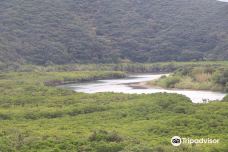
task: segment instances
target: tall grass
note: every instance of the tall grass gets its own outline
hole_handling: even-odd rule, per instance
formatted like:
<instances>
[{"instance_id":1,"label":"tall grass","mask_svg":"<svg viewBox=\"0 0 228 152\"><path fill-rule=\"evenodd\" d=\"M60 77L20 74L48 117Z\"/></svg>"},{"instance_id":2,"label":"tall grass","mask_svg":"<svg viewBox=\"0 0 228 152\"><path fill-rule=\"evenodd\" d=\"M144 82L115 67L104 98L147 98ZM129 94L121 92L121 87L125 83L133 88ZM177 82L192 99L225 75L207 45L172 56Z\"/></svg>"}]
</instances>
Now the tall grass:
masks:
<instances>
[{"instance_id":1,"label":"tall grass","mask_svg":"<svg viewBox=\"0 0 228 152\"><path fill-rule=\"evenodd\" d=\"M228 92L228 68L224 65L222 65L218 68L214 68L216 67L209 65L205 65L207 66L200 66L196 67L188 66L180 68L177 69L174 73L167 77L163 77L158 80L149 83L149 84L156 85L167 88L177 88L186 89L207 90L211 90L215 91Z\"/></svg>"}]
</instances>

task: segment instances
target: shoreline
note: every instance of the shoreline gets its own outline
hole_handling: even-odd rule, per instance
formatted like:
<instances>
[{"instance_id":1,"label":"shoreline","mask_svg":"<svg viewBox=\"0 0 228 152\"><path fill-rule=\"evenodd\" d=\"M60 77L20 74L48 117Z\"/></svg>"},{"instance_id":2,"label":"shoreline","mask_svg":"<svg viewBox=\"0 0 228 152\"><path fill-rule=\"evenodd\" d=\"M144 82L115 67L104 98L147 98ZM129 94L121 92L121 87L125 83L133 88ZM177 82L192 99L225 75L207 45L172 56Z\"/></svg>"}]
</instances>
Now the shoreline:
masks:
<instances>
[{"instance_id":1,"label":"shoreline","mask_svg":"<svg viewBox=\"0 0 228 152\"><path fill-rule=\"evenodd\" d=\"M178 88L166 88L154 85L150 85L146 83L149 81L143 81L145 82L130 83L129 82L128 86L134 89L149 89L153 88L158 89L175 90L177 91L181 90L192 91L201 91L210 92L221 93L228 94L227 92L218 91L208 90L198 89L194 89Z\"/></svg>"}]
</instances>

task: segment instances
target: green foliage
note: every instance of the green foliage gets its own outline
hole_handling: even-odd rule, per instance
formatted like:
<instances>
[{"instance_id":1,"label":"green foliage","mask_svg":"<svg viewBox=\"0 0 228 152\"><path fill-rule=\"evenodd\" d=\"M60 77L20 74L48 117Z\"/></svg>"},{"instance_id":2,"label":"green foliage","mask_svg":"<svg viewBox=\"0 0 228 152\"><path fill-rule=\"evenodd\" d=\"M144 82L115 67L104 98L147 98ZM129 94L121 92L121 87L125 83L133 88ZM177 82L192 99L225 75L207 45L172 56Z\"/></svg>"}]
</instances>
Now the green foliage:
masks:
<instances>
[{"instance_id":1,"label":"green foliage","mask_svg":"<svg viewBox=\"0 0 228 152\"><path fill-rule=\"evenodd\" d=\"M103 63L132 62L180 61L211 60L228 60L227 47L227 27L227 7L216 1L207 1L203 0L191 1L166 0L160 1L152 1L148 0L141 2L134 0L115 1L111 0L94 0L89 3L86 1L77 1L73 0L53 2L52 0L47 0L44 2L41 0L34 0L26 1L24 0L14 1L5 0L1 2L0 10L1 14L0 19L0 68L7 66L8 63L15 63L14 66L18 66L18 63L27 63L43 65L74 63Z\"/></svg>"},{"instance_id":2,"label":"green foliage","mask_svg":"<svg viewBox=\"0 0 228 152\"><path fill-rule=\"evenodd\" d=\"M80 71L110 71L119 71L137 73L168 73L173 72L177 70L184 70L187 72L189 67L190 68L202 66L207 67L207 66L211 67L211 66L215 69L220 67L222 66L223 67L228 66L228 62L226 61L205 61L201 62L169 62L149 63L129 63L109 64L74 64L60 65L42 66L23 64L25 65L9 65L3 69L2 68L2 72L12 71L19 72L59 72Z\"/></svg>"},{"instance_id":3,"label":"green foliage","mask_svg":"<svg viewBox=\"0 0 228 152\"><path fill-rule=\"evenodd\" d=\"M93 94L76 93L71 91L45 85L45 82L55 80L72 81L90 80L102 78L111 78L116 74L117 77L125 73L117 72L93 71L80 71L78 72L20 72L0 73L0 79L0 151L6 152L10 151L15 152L46 151L69 152L73 151L80 152L116 152L121 151L132 152L168 152L172 151L183 152L191 152L206 151L210 152L217 151L227 151L227 142L228 123L227 114L228 102L213 102L206 104L194 104L186 97L182 95L165 93L147 94L149 95L103 93ZM182 137L201 138L218 138L221 142L217 145L199 145L195 146L187 145L183 145L177 148L170 145L170 140L173 135L178 135Z\"/></svg>"},{"instance_id":4,"label":"green foliage","mask_svg":"<svg viewBox=\"0 0 228 152\"><path fill-rule=\"evenodd\" d=\"M162 77L154 82L150 82L150 84L155 85L157 85L168 88L177 88L188 89L209 90L227 92L228 92L228 71L227 66L226 64L216 65L210 64L206 64L204 65L200 65L196 66L192 65L187 65L184 67L180 67L175 70L174 73L167 77Z\"/></svg>"},{"instance_id":5,"label":"green foliage","mask_svg":"<svg viewBox=\"0 0 228 152\"><path fill-rule=\"evenodd\" d=\"M224 69L219 72L217 72L217 73L213 78L215 82L215 83L219 84L223 86L225 92L228 92L228 69Z\"/></svg>"},{"instance_id":6,"label":"green foliage","mask_svg":"<svg viewBox=\"0 0 228 152\"><path fill-rule=\"evenodd\" d=\"M175 88L175 84L179 82L180 82L180 78L178 77L163 77L162 79L161 77L161 82L162 80L161 85L167 88ZM164 81L162 81L163 78Z\"/></svg>"},{"instance_id":7,"label":"green foliage","mask_svg":"<svg viewBox=\"0 0 228 152\"><path fill-rule=\"evenodd\" d=\"M223 99L222 101L224 102L228 102L228 95L226 95Z\"/></svg>"},{"instance_id":8,"label":"green foliage","mask_svg":"<svg viewBox=\"0 0 228 152\"><path fill-rule=\"evenodd\" d=\"M124 149L124 147L122 145L114 143L107 144L105 143L99 143L95 145L95 147L94 151L97 152L118 152Z\"/></svg>"},{"instance_id":9,"label":"green foliage","mask_svg":"<svg viewBox=\"0 0 228 152\"><path fill-rule=\"evenodd\" d=\"M122 137L121 137L115 132L110 132L110 133L106 131L102 130L98 130L100 131L94 131L93 133L89 138L90 141L99 141L114 142L121 142L123 140Z\"/></svg>"},{"instance_id":10,"label":"green foliage","mask_svg":"<svg viewBox=\"0 0 228 152\"><path fill-rule=\"evenodd\" d=\"M10 115L4 113L0 113L0 120L7 120L11 119L10 116Z\"/></svg>"}]
</instances>

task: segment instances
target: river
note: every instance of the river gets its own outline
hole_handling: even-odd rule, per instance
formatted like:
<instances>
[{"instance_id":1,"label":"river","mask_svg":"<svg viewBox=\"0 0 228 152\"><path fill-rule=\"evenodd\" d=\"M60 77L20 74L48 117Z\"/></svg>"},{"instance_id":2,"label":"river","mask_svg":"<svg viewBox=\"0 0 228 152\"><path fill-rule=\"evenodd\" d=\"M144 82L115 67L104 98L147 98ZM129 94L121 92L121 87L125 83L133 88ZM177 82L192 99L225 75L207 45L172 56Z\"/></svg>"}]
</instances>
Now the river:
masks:
<instances>
[{"instance_id":1,"label":"river","mask_svg":"<svg viewBox=\"0 0 228 152\"><path fill-rule=\"evenodd\" d=\"M224 2L228 2L228 0L218 0L216 1Z\"/></svg>"},{"instance_id":2,"label":"river","mask_svg":"<svg viewBox=\"0 0 228 152\"><path fill-rule=\"evenodd\" d=\"M101 80L86 83L70 84L62 86L62 87L67 88L69 88L77 92L89 93L108 92L122 93L137 94L145 94L156 93L160 92L175 93L184 95L188 97L195 103L199 103L203 102L204 99L212 101L217 100L222 100L226 94L224 93L208 91L194 90L173 89L168 89L153 87L148 88L146 87L141 87L143 88L137 87L133 87L129 84L136 83L138 83L148 81L155 80L159 78L165 74L141 74L139 75L131 75L126 78L119 79Z\"/></svg>"}]
</instances>

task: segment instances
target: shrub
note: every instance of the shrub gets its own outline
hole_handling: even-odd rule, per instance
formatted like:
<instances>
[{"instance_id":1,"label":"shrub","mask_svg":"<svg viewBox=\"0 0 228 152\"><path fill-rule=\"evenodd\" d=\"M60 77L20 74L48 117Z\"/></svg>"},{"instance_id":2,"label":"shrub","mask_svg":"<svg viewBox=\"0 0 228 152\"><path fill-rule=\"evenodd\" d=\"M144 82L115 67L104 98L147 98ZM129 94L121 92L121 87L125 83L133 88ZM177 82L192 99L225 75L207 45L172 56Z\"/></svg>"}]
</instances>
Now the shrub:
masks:
<instances>
[{"instance_id":1,"label":"shrub","mask_svg":"<svg viewBox=\"0 0 228 152\"><path fill-rule=\"evenodd\" d=\"M69 114L71 116L75 116L79 114L87 114L91 113L98 112L106 110L106 108L101 106L87 106L89 107L85 107L80 109L76 108L71 110L72 111L67 112L67 114Z\"/></svg>"},{"instance_id":2,"label":"shrub","mask_svg":"<svg viewBox=\"0 0 228 152\"><path fill-rule=\"evenodd\" d=\"M36 112L29 112L27 113L23 116L27 119L30 119L34 120L39 119L39 117Z\"/></svg>"},{"instance_id":3,"label":"shrub","mask_svg":"<svg viewBox=\"0 0 228 152\"><path fill-rule=\"evenodd\" d=\"M228 102L228 95L227 95L223 98L222 102Z\"/></svg>"},{"instance_id":4,"label":"shrub","mask_svg":"<svg viewBox=\"0 0 228 152\"><path fill-rule=\"evenodd\" d=\"M57 111L53 112L47 112L41 113L40 117L41 115L41 117L50 119L55 118L62 117L63 115L64 114L60 111Z\"/></svg>"},{"instance_id":5,"label":"shrub","mask_svg":"<svg viewBox=\"0 0 228 152\"><path fill-rule=\"evenodd\" d=\"M214 76L213 79L215 82L216 83L223 85L221 86L226 86L228 82L228 70L224 70L224 71L217 72Z\"/></svg>"},{"instance_id":6,"label":"shrub","mask_svg":"<svg viewBox=\"0 0 228 152\"><path fill-rule=\"evenodd\" d=\"M122 137L121 137L116 133L118 132L108 132L104 130L100 130L98 131L94 131L90 137L89 136L89 141L99 141L114 142L121 142L123 140Z\"/></svg>"},{"instance_id":7,"label":"shrub","mask_svg":"<svg viewBox=\"0 0 228 152\"><path fill-rule=\"evenodd\" d=\"M174 76L167 78L165 82L165 87L170 88L174 88L176 83L177 83L181 80L179 79L181 78Z\"/></svg>"},{"instance_id":8,"label":"shrub","mask_svg":"<svg viewBox=\"0 0 228 152\"><path fill-rule=\"evenodd\" d=\"M173 111L176 113L181 113L185 114L189 111L188 110L186 106L177 106L173 108Z\"/></svg>"},{"instance_id":9,"label":"shrub","mask_svg":"<svg viewBox=\"0 0 228 152\"><path fill-rule=\"evenodd\" d=\"M119 152L124 149L124 146L122 144L110 143L106 144L108 143L99 143L101 144L96 144L95 149L96 152Z\"/></svg>"},{"instance_id":10,"label":"shrub","mask_svg":"<svg viewBox=\"0 0 228 152\"><path fill-rule=\"evenodd\" d=\"M10 120L11 119L10 115L6 114L0 113L0 120Z\"/></svg>"}]
</instances>

